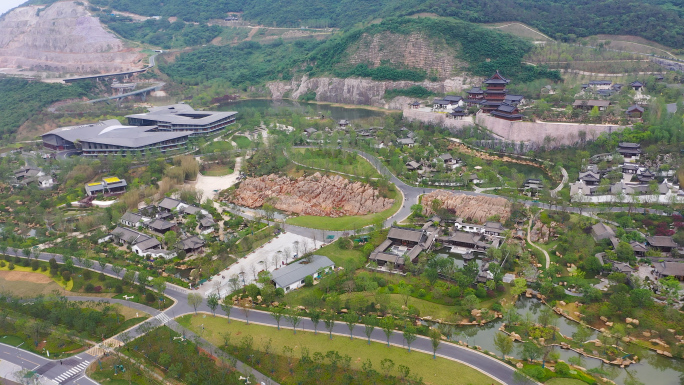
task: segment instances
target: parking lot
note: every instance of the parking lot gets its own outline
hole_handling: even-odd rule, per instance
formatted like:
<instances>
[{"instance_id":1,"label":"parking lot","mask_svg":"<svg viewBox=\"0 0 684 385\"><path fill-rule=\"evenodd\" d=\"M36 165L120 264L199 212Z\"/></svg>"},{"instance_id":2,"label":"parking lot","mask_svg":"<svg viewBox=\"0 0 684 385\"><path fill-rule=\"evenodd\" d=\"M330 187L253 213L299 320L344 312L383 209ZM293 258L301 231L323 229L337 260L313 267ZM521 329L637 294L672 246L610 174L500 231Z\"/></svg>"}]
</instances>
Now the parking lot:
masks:
<instances>
[{"instance_id":1,"label":"parking lot","mask_svg":"<svg viewBox=\"0 0 684 385\"><path fill-rule=\"evenodd\" d=\"M199 292L204 296L218 292L221 297L228 295L233 290L230 286L228 282L231 277L237 277L241 286L248 285L253 282L260 271L273 271L277 267L281 267L294 260L297 255L303 255L304 253L316 250L324 244L317 240L315 246L313 239L290 233L285 233L279 235L275 238L240 260L209 280L199 287Z\"/></svg>"}]
</instances>

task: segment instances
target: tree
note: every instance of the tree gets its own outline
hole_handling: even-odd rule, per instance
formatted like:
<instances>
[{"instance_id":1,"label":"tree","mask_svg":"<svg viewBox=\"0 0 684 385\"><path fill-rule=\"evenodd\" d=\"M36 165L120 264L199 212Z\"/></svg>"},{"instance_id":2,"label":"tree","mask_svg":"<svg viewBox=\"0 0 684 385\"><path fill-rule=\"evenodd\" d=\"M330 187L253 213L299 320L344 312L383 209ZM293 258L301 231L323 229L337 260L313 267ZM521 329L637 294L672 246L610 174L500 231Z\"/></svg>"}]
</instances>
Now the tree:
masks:
<instances>
[{"instance_id":1,"label":"tree","mask_svg":"<svg viewBox=\"0 0 684 385\"><path fill-rule=\"evenodd\" d=\"M635 253L631 245L627 242L621 241L617 246L616 250L617 260L628 263L636 261Z\"/></svg>"},{"instance_id":2,"label":"tree","mask_svg":"<svg viewBox=\"0 0 684 385\"><path fill-rule=\"evenodd\" d=\"M314 328L314 333L316 336L317 332L317 328L322 316L321 312L318 310L314 309L309 312L309 316L313 324Z\"/></svg>"},{"instance_id":3,"label":"tree","mask_svg":"<svg viewBox=\"0 0 684 385\"><path fill-rule=\"evenodd\" d=\"M344 315L343 317L344 321L347 325L350 333L350 339L354 340L353 339L353 332L355 325L358 321L358 316L355 312L351 312L349 313Z\"/></svg>"},{"instance_id":4,"label":"tree","mask_svg":"<svg viewBox=\"0 0 684 385\"><path fill-rule=\"evenodd\" d=\"M523 278L518 278L513 280L513 286L511 289L511 294L514 296L518 296L524 292L525 292L527 288L527 284L525 279Z\"/></svg>"},{"instance_id":5,"label":"tree","mask_svg":"<svg viewBox=\"0 0 684 385\"><path fill-rule=\"evenodd\" d=\"M521 355L523 359L532 361L536 360L541 356L543 352L539 345L532 341L527 341L522 344L521 351Z\"/></svg>"},{"instance_id":6,"label":"tree","mask_svg":"<svg viewBox=\"0 0 684 385\"><path fill-rule=\"evenodd\" d=\"M672 306L677 299L680 286L679 281L673 276L669 276L659 280L659 284L661 289L665 296L669 305Z\"/></svg>"},{"instance_id":7,"label":"tree","mask_svg":"<svg viewBox=\"0 0 684 385\"><path fill-rule=\"evenodd\" d=\"M436 352L441 342L441 334L438 330L434 329L430 329L429 334L430 339L433 350L433 359L436 359Z\"/></svg>"},{"instance_id":8,"label":"tree","mask_svg":"<svg viewBox=\"0 0 684 385\"><path fill-rule=\"evenodd\" d=\"M371 336L376 326L377 322L377 318L373 316L369 315L368 315L364 317L363 318L364 328L364 332L367 337L368 341L369 346L371 341Z\"/></svg>"},{"instance_id":9,"label":"tree","mask_svg":"<svg viewBox=\"0 0 684 385\"><path fill-rule=\"evenodd\" d=\"M202 304L203 300L202 296L200 294L196 293L189 293L187 298L188 302L188 304L194 308L194 311L196 315L197 313L197 308Z\"/></svg>"},{"instance_id":10,"label":"tree","mask_svg":"<svg viewBox=\"0 0 684 385\"><path fill-rule=\"evenodd\" d=\"M505 356L511 352L513 348L513 340L506 334L501 332L497 332L494 336L494 343L497 348L502 354L502 358L505 359Z\"/></svg>"},{"instance_id":11,"label":"tree","mask_svg":"<svg viewBox=\"0 0 684 385\"><path fill-rule=\"evenodd\" d=\"M299 324L300 323L302 318L296 310L292 310L288 315L287 313L286 318L292 325L294 334L296 334L296 328Z\"/></svg>"},{"instance_id":12,"label":"tree","mask_svg":"<svg viewBox=\"0 0 684 385\"><path fill-rule=\"evenodd\" d=\"M331 340L332 338L332 331L335 325L335 317L333 312L332 311L330 312L326 312L323 317L324 323L326 328L329 332L329 336Z\"/></svg>"},{"instance_id":13,"label":"tree","mask_svg":"<svg viewBox=\"0 0 684 385\"><path fill-rule=\"evenodd\" d=\"M582 348L583 344L591 337L592 333L591 329L588 328L583 325L579 325L577 329L572 335L573 340L579 343Z\"/></svg>"},{"instance_id":14,"label":"tree","mask_svg":"<svg viewBox=\"0 0 684 385\"><path fill-rule=\"evenodd\" d=\"M387 317L382 318L380 322L380 326L385 334L387 339L387 346L389 349L389 341L395 327L395 321L394 317L390 316L385 316Z\"/></svg>"},{"instance_id":15,"label":"tree","mask_svg":"<svg viewBox=\"0 0 684 385\"><path fill-rule=\"evenodd\" d=\"M123 268L121 266L117 265L112 265L112 270L118 278L119 278L121 271L122 273Z\"/></svg>"},{"instance_id":16,"label":"tree","mask_svg":"<svg viewBox=\"0 0 684 385\"><path fill-rule=\"evenodd\" d=\"M271 310L271 315L275 320L277 324L277 330L280 330L280 323L284 315L284 309L280 307L276 307Z\"/></svg>"},{"instance_id":17,"label":"tree","mask_svg":"<svg viewBox=\"0 0 684 385\"><path fill-rule=\"evenodd\" d=\"M102 257L97 259L98 266L103 274L107 264L106 258Z\"/></svg>"},{"instance_id":18,"label":"tree","mask_svg":"<svg viewBox=\"0 0 684 385\"><path fill-rule=\"evenodd\" d=\"M164 240L167 248L173 248L176 244L178 239L177 235L175 231L167 231L164 235Z\"/></svg>"},{"instance_id":19,"label":"tree","mask_svg":"<svg viewBox=\"0 0 684 385\"><path fill-rule=\"evenodd\" d=\"M404 327L403 334L404 338L406 341L408 348L409 354L411 351L411 344L415 341L417 337L416 333L416 329L414 325L410 323L409 323Z\"/></svg>"},{"instance_id":20,"label":"tree","mask_svg":"<svg viewBox=\"0 0 684 385\"><path fill-rule=\"evenodd\" d=\"M145 270L138 272L137 279L136 279L141 288L142 288L143 292L146 290L146 286L148 282L149 278L149 273Z\"/></svg>"},{"instance_id":21,"label":"tree","mask_svg":"<svg viewBox=\"0 0 684 385\"><path fill-rule=\"evenodd\" d=\"M219 305L220 298L218 294L214 293L211 293L207 298L207 305L211 310L213 315L215 316L215 312Z\"/></svg>"},{"instance_id":22,"label":"tree","mask_svg":"<svg viewBox=\"0 0 684 385\"><path fill-rule=\"evenodd\" d=\"M230 323L230 314L233 306L232 302L230 298L226 296L221 303L221 308L224 312L225 313L229 323Z\"/></svg>"}]
</instances>

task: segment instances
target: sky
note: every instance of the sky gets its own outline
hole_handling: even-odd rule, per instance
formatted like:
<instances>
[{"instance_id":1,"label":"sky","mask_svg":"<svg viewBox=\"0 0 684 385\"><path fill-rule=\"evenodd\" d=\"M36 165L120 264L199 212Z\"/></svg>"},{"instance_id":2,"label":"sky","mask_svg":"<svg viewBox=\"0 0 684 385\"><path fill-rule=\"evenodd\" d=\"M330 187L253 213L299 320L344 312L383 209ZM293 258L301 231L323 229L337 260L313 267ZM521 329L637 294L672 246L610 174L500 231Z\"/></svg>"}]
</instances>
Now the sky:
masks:
<instances>
[{"instance_id":1,"label":"sky","mask_svg":"<svg viewBox=\"0 0 684 385\"><path fill-rule=\"evenodd\" d=\"M0 0L0 15L1 15L5 13L11 9L14 8L23 3L27 1L25 0Z\"/></svg>"}]
</instances>

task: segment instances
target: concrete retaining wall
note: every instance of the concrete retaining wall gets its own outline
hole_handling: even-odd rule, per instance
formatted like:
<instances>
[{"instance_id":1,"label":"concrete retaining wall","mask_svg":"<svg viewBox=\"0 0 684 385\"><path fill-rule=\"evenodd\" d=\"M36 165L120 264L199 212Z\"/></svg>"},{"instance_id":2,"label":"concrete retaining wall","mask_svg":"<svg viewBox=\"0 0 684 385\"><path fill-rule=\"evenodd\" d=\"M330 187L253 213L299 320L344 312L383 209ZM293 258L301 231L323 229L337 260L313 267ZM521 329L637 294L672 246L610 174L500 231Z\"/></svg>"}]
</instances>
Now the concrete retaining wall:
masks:
<instances>
[{"instance_id":1,"label":"concrete retaining wall","mask_svg":"<svg viewBox=\"0 0 684 385\"><path fill-rule=\"evenodd\" d=\"M440 125L444 127L457 129L472 125L477 124L487 129L496 136L508 141L519 142L529 142L542 145L546 137L550 138L549 146L572 145L579 142L580 132L586 133L586 140L595 140L601 133L622 130L623 126L611 125L535 122L509 121L496 118L484 113L479 113L474 117L466 117L462 120L447 119L445 114L422 111L410 109L404 109L403 114L408 121L418 120L422 122Z\"/></svg>"},{"instance_id":2,"label":"concrete retaining wall","mask_svg":"<svg viewBox=\"0 0 684 385\"><path fill-rule=\"evenodd\" d=\"M403 109L403 117L409 121L417 120L425 123L429 123L442 126L446 128L453 128L457 129L469 126L474 126L475 124L473 118L469 116L465 117L461 120L447 118L445 113L438 113L415 110L416 109Z\"/></svg>"}]
</instances>

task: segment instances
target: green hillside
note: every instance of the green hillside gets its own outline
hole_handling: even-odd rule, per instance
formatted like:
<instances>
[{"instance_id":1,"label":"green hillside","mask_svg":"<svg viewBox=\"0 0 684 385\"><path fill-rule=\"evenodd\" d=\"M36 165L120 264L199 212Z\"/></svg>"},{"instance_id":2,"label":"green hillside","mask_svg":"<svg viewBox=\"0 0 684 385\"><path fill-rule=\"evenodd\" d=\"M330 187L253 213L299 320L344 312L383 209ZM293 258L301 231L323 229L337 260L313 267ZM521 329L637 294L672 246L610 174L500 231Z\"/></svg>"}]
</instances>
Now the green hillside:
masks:
<instances>
[{"instance_id":1,"label":"green hillside","mask_svg":"<svg viewBox=\"0 0 684 385\"><path fill-rule=\"evenodd\" d=\"M532 44L522 39L476 25L456 20L439 20L427 18L392 18L370 26L338 34L325 41L301 40L287 43L280 40L269 44L261 44L253 42L244 42L236 46L206 47L179 56L174 63L160 66L163 71L176 81L188 84L197 84L213 79L227 80L234 87L254 85L273 80L290 80L295 74L315 76L330 75L338 77L365 77L377 80L400 80L421 81L427 78L426 70L407 67L402 63L386 62L376 68L364 63L352 65L347 62L347 49L359 41L362 36L383 33L406 35L417 32L429 39L436 39L457 46L457 59L467 64L467 71L480 76L488 76L497 69L520 81L530 81L542 77L559 80L559 73L544 68L525 65L521 63L523 56L532 49Z\"/></svg>"},{"instance_id":2,"label":"green hillside","mask_svg":"<svg viewBox=\"0 0 684 385\"><path fill-rule=\"evenodd\" d=\"M297 27L301 26L349 28L361 22L367 22L374 19L410 15L423 12L452 17L475 23L487 23L517 21L531 25L550 37L563 39L601 34L622 35L636 35L675 48L684 48L684 7L681 3L668 0L499 0L429 0L425 1L407 0L300 0L91 0L94 5L151 16L174 16L186 21L205 22L210 19L221 18L229 12L243 12L243 18L266 26Z\"/></svg>"}]
</instances>

